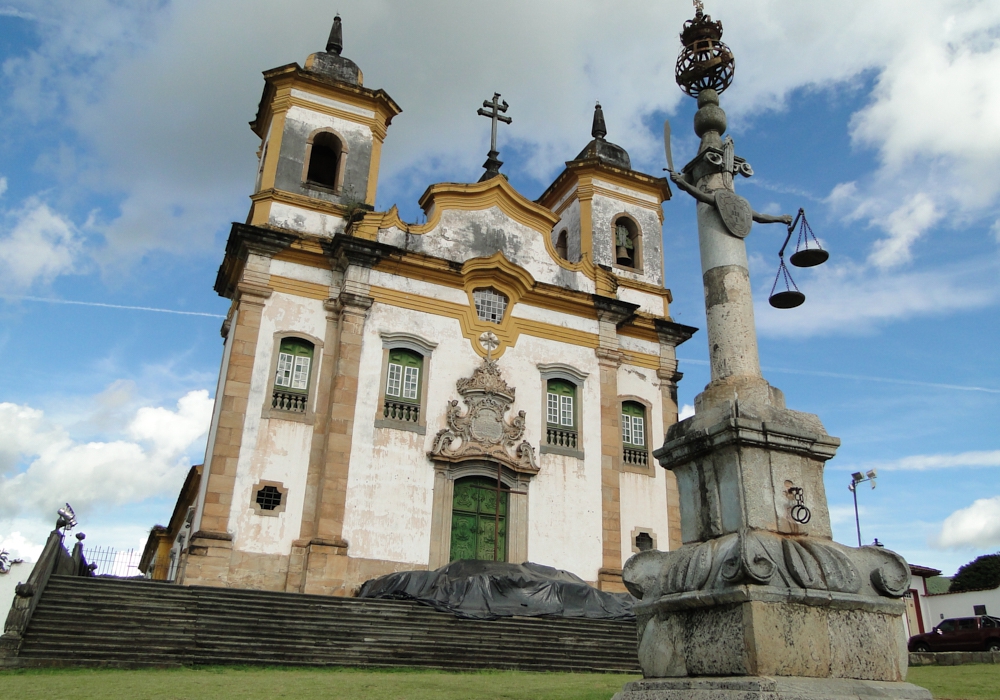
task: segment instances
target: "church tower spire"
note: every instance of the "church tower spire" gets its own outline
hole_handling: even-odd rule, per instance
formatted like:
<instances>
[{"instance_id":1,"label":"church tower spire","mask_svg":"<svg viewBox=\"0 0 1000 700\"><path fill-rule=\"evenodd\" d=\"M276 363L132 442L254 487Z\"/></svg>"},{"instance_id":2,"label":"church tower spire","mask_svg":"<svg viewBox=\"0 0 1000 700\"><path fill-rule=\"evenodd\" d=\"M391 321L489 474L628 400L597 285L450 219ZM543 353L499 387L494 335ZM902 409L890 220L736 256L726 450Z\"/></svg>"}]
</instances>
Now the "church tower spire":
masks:
<instances>
[{"instance_id":1,"label":"church tower spire","mask_svg":"<svg viewBox=\"0 0 1000 700\"><path fill-rule=\"evenodd\" d=\"M326 47L326 52L340 56L343 49L343 40L342 21L338 13L334 19L333 23Z\"/></svg>"},{"instance_id":2,"label":"church tower spire","mask_svg":"<svg viewBox=\"0 0 1000 700\"><path fill-rule=\"evenodd\" d=\"M592 138L603 140L607 135L607 128L602 108L599 101L596 104L593 120L592 131Z\"/></svg>"}]
</instances>

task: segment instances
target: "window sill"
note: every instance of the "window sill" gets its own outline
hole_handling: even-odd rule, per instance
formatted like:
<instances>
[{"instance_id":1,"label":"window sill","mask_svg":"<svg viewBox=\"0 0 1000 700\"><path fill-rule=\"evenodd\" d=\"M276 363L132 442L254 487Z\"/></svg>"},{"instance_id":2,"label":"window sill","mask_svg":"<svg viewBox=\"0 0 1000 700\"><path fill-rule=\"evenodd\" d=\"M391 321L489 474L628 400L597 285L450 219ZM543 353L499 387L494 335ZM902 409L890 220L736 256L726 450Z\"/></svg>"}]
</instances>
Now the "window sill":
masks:
<instances>
[{"instance_id":1,"label":"window sill","mask_svg":"<svg viewBox=\"0 0 1000 700\"><path fill-rule=\"evenodd\" d=\"M644 274L642 267L632 267L621 265L617 263L612 263L612 269L635 274L641 276Z\"/></svg>"},{"instance_id":2,"label":"window sill","mask_svg":"<svg viewBox=\"0 0 1000 700\"><path fill-rule=\"evenodd\" d=\"M292 422L297 422L309 425L313 425L315 421L314 413L310 411L303 413L288 411L267 406L263 410L261 415L262 419L269 419L282 420Z\"/></svg>"},{"instance_id":3,"label":"window sill","mask_svg":"<svg viewBox=\"0 0 1000 700\"><path fill-rule=\"evenodd\" d=\"M378 419L374 421L375 428L391 429L412 432L422 435L426 435L426 426L420 424L397 420L385 419Z\"/></svg>"},{"instance_id":4,"label":"window sill","mask_svg":"<svg viewBox=\"0 0 1000 700\"><path fill-rule=\"evenodd\" d=\"M584 460L584 451L570 448L548 445L541 445L539 449L540 454L552 454L566 456Z\"/></svg>"}]
</instances>

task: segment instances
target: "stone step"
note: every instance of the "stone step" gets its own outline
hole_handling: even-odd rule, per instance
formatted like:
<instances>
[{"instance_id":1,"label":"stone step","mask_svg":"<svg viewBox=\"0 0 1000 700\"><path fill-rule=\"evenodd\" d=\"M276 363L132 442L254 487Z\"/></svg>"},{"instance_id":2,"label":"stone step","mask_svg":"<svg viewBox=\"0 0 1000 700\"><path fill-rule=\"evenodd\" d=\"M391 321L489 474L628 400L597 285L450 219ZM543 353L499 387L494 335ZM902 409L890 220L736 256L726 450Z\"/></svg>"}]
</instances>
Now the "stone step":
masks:
<instances>
[{"instance_id":1,"label":"stone step","mask_svg":"<svg viewBox=\"0 0 1000 700\"><path fill-rule=\"evenodd\" d=\"M147 581L52 577L28 628L19 659L36 665L76 663L135 667L209 663L379 667L408 666L457 670L465 668L515 668L544 671L595 671L633 672L637 670L635 625L631 622L556 618L516 617L490 621L462 619L411 601L352 599L279 592L181 586Z\"/></svg>"}]
</instances>

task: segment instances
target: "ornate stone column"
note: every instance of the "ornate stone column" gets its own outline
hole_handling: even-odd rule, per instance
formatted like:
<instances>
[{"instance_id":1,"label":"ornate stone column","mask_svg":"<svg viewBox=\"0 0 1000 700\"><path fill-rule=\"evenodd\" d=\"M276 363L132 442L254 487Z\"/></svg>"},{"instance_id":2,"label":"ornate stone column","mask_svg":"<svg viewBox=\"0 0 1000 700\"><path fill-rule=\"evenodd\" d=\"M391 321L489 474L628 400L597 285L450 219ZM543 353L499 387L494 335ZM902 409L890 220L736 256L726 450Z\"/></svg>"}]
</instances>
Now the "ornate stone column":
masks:
<instances>
[{"instance_id":1,"label":"ornate stone column","mask_svg":"<svg viewBox=\"0 0 1000 700\"><path fill-rule=\"evenodd\" d=\"M681 700L695 697L716 700L776 700L836 698L930 698L926 690L904 683L908 663L901 596L909 589L909 567L900 555L880 547L852 548L833 542L823 480L824 463L834 455L841 441L828 435L817 416L786 409L781 392L770 387L760 373L745 243L753 221L764 223L791 222L791 218L760 215L734 191L733 176L753 174L749 164L735 156L732 139L721 140L727 124L717 96L732 80L733 56L720 40L723 29L700 9L681 34L685 48L678 62L678 84L699 100L694 129L702 140L698 156L672 177L675 183L698 200L698 227L708 325L711 382L696 400L696 415L669 428L664 446L654 452L661 465L677 476L684 546L672 552L642 551L627 562L623 577L628 590L641 600L635 607L639 633L639 658L646 681L626 685L618 700Z\"/></svg>"}]
</instances>

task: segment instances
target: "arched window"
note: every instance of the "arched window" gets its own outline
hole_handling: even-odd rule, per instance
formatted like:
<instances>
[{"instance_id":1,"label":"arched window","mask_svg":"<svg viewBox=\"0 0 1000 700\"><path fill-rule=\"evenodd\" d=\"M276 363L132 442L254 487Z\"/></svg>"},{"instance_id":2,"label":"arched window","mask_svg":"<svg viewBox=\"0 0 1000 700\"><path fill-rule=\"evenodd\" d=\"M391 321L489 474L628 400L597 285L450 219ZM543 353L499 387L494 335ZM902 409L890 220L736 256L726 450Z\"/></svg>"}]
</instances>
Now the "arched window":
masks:
<instances>
[{"instance_id":1,"label":"arched window","mask_svg":"<svg viewBox=\"0 0 1000 700\"><path fill-rule=\"evenodd\" d=\"M646 425L646 409L642 404L632 401L622 402L621 417L621 425L623 449L623 464L646 467L648 463L648 455Z\"/></svg>"},{"instance_id":2,"label":"arched window","mask_svg":"<svg viewBox=\"0 0 1000 700\"><path fill-rule=\"evenodd\" d=\"M640 268L641 254L641 234L636 222L627 216L619 216L613 223L615 254L615 261L618 266L636 269Z\"/></svg>"},{"instance_id":3,"label":"arched window","mask_svg":"<svg viewBox=\"0 0 1000 700\"><path fill-rule=\"evenodd\" d=\"M575 384L563 379L551 379L547 381L546 402L546 415L547 419L546 434L546 444L571 449L577 449L578 442L577 419L577 388Z\"/></svg>"},{"instance_id":4,"label":"arched window","mask_svg":"<svg viewBox=\"0 0 1000 700\"><path fill-rule=\"evenodd\" d=\"M300 338L289 337L281 340L278 353L272 402L272 408L300 413L305 413L308 401L309 384L314 350L313 344Z\"/></svg>"},{"instance_id":5,"label":"arched window","mask_svg":"<svg viewBox=\"0 0 1000 700\"><path fill-rule=\"evenodd\" d=\"M564 229L558 234L555 246L557 254L561 259L568 260L568 254L567 231Z\"/></svg>"},{"instance_id":6,"label":"arched window","mask_svg":"<svg viewBox=\"0 0 1000 700\"><path fill-rule=\"evenodd\" d=\"M344 144L335 134L324 131L315 134L310 145L306 179L308 183L339 191L341 179L340 174L342 157L344 153Z\"/></svg>"},{"instance_id":7,"label":"arched window","mask_svg":"<svg viewBox=\"0 0 1000 700\"><path fill-rule=\"evenodd\" d=\"M497 491L495 478L473 476L455 480L454 487L450 555L450 561L466 559L507 561L507 493Z\"/></svg>"},{"instance_id":8,"label":"arched window","mask_svg":"<svg viewBox=\"0 0 1000 700\"><path fill-rule=\"evenodd\" d=\"M386 373L385 400L383 410L383 419L417 424L419 420L423 363L423 356L411 350L403 349L389 349Z\"/></svg>"}]
</instances>

